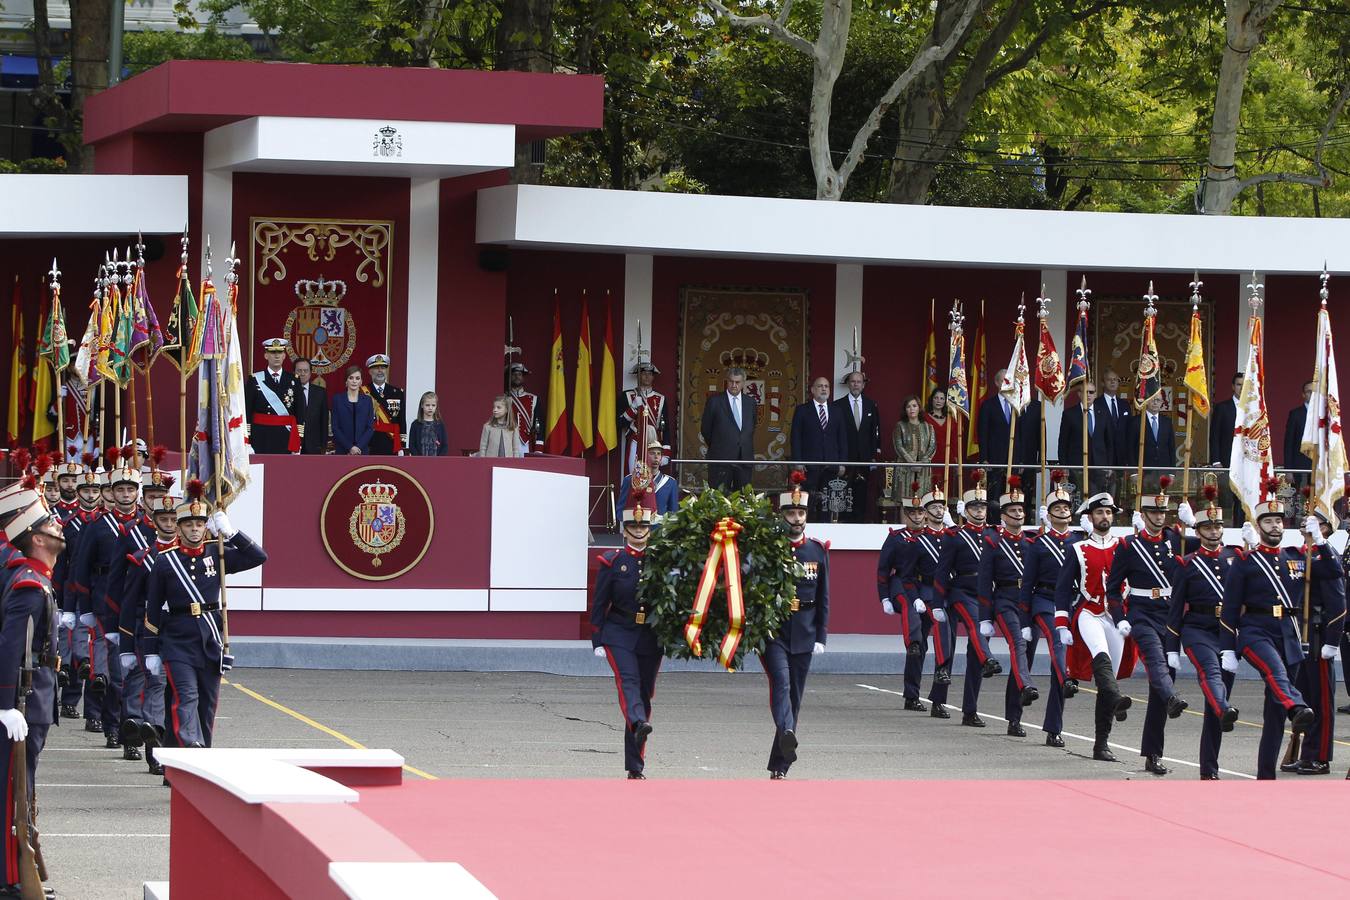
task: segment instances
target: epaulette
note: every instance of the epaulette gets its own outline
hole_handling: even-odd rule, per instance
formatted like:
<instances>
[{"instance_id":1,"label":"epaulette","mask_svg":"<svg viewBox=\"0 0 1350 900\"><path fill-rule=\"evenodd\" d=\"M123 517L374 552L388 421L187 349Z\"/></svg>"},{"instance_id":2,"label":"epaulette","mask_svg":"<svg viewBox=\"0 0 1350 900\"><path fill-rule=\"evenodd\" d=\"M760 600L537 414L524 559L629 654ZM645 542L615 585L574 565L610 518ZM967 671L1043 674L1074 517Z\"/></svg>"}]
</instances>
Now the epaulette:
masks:
<instances>
[{"instance_id":1,"label":"epaulette","mask_svg":"<svg viewBox=\"0 0 1350 900\"><path fill-rule=\"evenodd\" d=\"M1177 557L1178 563L1183 567L1188 565L1192 556L1188 555L1184 556Z\"/></svg>"},{"instance_id":2,"label":"epaulette","mask_svg":"<svg viewBox=\"0 0 1350 900\"><path fill-rule=\"evenodd\" d=\"M22 554L18 554L7 563L7 568L18 568L26 564L27 560Z\"/></svg>"},{"instance_id":3,"label":"epaulette","mask_svg":"<svg viewBox=\"0 0 1350 900\"><path fill-rule=\"evenodd\" d=\"M903 532L907 530L906 528L903 527L899 528L889 528L889 535L895 535Z\"/></svg>"},{"instance_id":4,"label":"epaulette","mask_svg":"<svg viewBox=\"0 0 1350 900\"><path fill-rule=\"evenodd\" d=\"M598 563L606 567L610 567L617 555L617 550L608 550L600 553L596 558Z\"/></svg>"},{"instance_id":5,"label":"epaulette","mask_svg":"<svg viewBox=\"0 0 1350 900\"><path fill-rule=\"evenodd\" d=\"M997 547L997 535L987 533L983 535L984 539L989 546L993 547Z\"/></svg>"},{"instance_id":6,"label":"epaulette","mask_svg":"<svg viewBox=\"0 0 1350 900\"><path fill-rule=\"evenodd\" d=\"M830 548L830 541L821 541L818 539L811 537L810 540L822 546L822 548L828 551Z\"/></svg>"}]
</instances>

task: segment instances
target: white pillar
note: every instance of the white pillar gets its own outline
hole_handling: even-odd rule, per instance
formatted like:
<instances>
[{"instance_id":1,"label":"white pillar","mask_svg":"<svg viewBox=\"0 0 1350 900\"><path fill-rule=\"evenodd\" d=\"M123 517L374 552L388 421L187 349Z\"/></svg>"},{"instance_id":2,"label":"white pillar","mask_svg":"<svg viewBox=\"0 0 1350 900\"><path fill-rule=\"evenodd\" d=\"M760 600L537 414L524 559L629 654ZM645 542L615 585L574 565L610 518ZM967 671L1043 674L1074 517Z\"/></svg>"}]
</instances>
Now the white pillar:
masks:
<instances>
[{"instance_id":1,"label":"white pillar","mask_svg":"<svg viewBox=\"0 0 1350 900\"><path fill-rule=\"evenodd\" d=\"M1043 269L1040 274L1044 289L1044 296L1051 298L1050 313L1047 324L1067 373L1068 360L1070 356L1071 342L1069 323L1077 319L1071 319L1070 313L1077 301L1077 296L1069 294L1067 269ZM1043 409L1046 427L1047 458L1056 454L1061 419L1064 407L1064 394L1061 398ZM1028 347L1028 353L1034 366L1034 344ZM1039 330L1034 335L1034 341L1039 341Z\"/></svg>"},{"instance_id":2,"label":"white pillar","mask_svg":"<svg viewBox=\"0 0 1350 900\"><path fill-rule=\"evenodd\" d=\"M251 255L248 251L252 240L252 234L232 235L232 172L226 169L214 170L203 168L201 230L197 245L199 282L205 273L205 256L207 235L211 239L213 282L224 297L225 262L233 240L242 266L248 266ZM241 356L247 373L255 356L253 348L257 346L256 341L281 335L265 335L260 337L252 333L252 316L242 312L238 316L241 328L251 332L240 336L243 343ZM252 278L247 269L239 272L242 302L252 303L251 290ZM176 259L178 255L171 246L168 252Z\"/></svg>"},{"instance_id":3,"label":"white pillar","mask_svg":"<svg viewBox=\"0 0 1350 900\"><path fill-rule=\"evenodd\" d=\"M648 254L625 254L625 267L623 305L624 317L621 348L615 348L618 355L616 362L620 369L622 387L627 389L636 387L636 376L630 373L635 361L633 351L636 346L638 324L641 323L643 346L649 353L652 347L653 331L652 311L653 307L653 256Z\"/></svg>"},{"instance_id":4,"label":"white pillar","mask_svg":"<svg viewBox=\"0 0 1350 900\"><path fill-rule=\"evenodd\" d=\"M405 362L405 387L410 418L417 412L421 394L428 390L436 390L436 348L438 293L439 201L440 179L411 179L410 187L408 295L406 319L408 323Z\"/></svg>"},{"instance_id":5,"label":"white pillar","mask_svg":"<svg viewBox=\"0 0 1350 900\"><path fill-rule=\"evenodd\" d=\"M839 378L849 367L844 364L848 358L846 352L852 352L855 331L862 345L862 323L864 267L858 264L836 264L834 340L831 359L826 363L817 360L812 378L823 374L833 382L833 396L837 398L847 393L847 387L839 382ZM881 348L877 346L872 352L879 352Z\"/></svg>"}]
</instances>

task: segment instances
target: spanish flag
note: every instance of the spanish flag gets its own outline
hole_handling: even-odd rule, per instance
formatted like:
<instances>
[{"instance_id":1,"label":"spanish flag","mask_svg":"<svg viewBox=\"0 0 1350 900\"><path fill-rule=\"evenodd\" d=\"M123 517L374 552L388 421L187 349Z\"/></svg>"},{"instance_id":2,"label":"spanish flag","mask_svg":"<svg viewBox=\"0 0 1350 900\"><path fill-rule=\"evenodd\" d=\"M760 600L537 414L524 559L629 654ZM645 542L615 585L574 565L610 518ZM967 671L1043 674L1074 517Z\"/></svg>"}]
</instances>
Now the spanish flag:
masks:
<instances>
[{"instance_id":1,"label":"spanish flag","mask_svg":"<svg viewBox=\"0 0 1350 900\"><path fill-rule=\"evenodd\" d=\"M1208 417L1210 410L1210 402L1208 394L1207 376L1204 362L1201 318L1197 308L1193 308L1187 354L1184 383L1191 393L1191 405L1200 416Z\"/></svg>"},{"instance_id":2,"label":"spanish flag","mask_svg":"<svg viewBox=\"0 0 1350 900\"><path fill-rule=\"evenodd\" d=\"M594 432L591 377L592 363L590 344L590 327L587 298L583 289L581 320L578 340L577 365L574 389L571 437L571 454L580 457L594 444Z\"/></svg>"},{"instance_id":3,"label":"spanish flag","mask_svg":"<svg viewBox=\"0 0 1350 900\"><path fill-rule=\"evenodd\" d=\"M569 434L561 325L560 302L554 289L555 305L553 337L550 355L551 364L549 390L547 405L545 449L549 454L566 455L568 450Z\"/></svg>"},{"instance_id":4,"label":"spanish flag","mask_svg":"<svg viewBox=\"0 0 1350 900\"><path fill-rule=\"evenodd\" d=\"M7 427L7 441L12 448L21 441L25 419L24 412L29 399L27 358L24 341L24 323L18 275L15 275L12 297L11 330L12 352Z\"/></svg>"},{"instance_id":5,"label":"spanish flag","mask_svg":"<svg viewBox=\"0 0 1350 900\"><path fill-rule=\"evenodd\" d=\"M54 419L48 417L56 397L54 376L52 368L40 354L34 368L33 381L34 385L33 394L32 446L45 449L54 444L55 426ZM39 323L38 340L40 345L48 331L52 326L49 320L52 312L40 316Z\"/></svg>"},{"instance_id":6,"label":"spanish flag","mask_svg":"<svg viewBox=\"0 0 1350 900\"><path fill-rule=\"evenodd\" d=\"M605 334L601 368L598 408L598 424L596 428L595 455L602 456L618 447L616 399L617 388L613 338L611 298L606 294Z\"/></svg>"},{"instance_id":7,"label":"spanish flag","mask_svg":"<svg viewBox=\"0 0 1350 900\"><path fill-rule=\"evenodd\" d=\"M935 301L930 301L930 325L926 347L923 359L923 370L921 380L921 405L926 411L929 399L934 392L941 389L935 337Z\"/></svg>"}]
</instances>

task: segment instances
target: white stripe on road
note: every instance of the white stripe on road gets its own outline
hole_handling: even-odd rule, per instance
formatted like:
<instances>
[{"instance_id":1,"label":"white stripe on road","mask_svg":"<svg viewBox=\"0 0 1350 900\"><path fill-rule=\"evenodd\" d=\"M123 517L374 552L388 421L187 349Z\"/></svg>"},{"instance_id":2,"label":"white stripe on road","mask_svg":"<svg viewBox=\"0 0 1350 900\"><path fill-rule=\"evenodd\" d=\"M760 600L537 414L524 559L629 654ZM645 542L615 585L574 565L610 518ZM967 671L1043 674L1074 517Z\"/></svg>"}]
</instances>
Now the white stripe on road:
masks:
<instances>
[{"instance_id":1,"label":"white stripe on road","mask_svg":"<svg viewBox=\"0 0 1350 900\"><path fill-rule=\"evenodd\" d=\"M870 691L890 694L903 697L904 692L881 688L865 684L857 684L856 686ZM1095 743L1095 738L1064 731L1060 732L1062 737L1080 740L1090 743ZM1165 756L1160 758L1166 761L1199 769L1199 763ZM1113 742L1108 742L1108 746L1135 754L1141 754L1141 749ZM1237 777L1255 780L1255 776L1246 773L1220 768L1221 773ZM1008 719L988 713L981 712L980 717L1007 723ZM949 710L953 712L960 712L960 707L947 704L942 704Z\"/></svg>"},{"instance_id":2,"label":"white stripe on road","mask_svg":"<svg viewBox=\"0 0 1350 900\"><path fill-rule=\"evenodd\" d=\"M39 835L42 839L57 838L170 838L169 833L51 833L43 832Z\"/></svg>"},{"instance_id":3,"label":"white stripe on road","mask_svg":"<svg viewBox=\"0 0 1350 900\"><path fill-rule=\"evenodd\" d=\"M142 784L101 784L79 783L38 783L36 787L43 788L95 788L99 789L108 788L147 788L162 789L162 781L149 782Z\"/></svg>"}]
</instances>

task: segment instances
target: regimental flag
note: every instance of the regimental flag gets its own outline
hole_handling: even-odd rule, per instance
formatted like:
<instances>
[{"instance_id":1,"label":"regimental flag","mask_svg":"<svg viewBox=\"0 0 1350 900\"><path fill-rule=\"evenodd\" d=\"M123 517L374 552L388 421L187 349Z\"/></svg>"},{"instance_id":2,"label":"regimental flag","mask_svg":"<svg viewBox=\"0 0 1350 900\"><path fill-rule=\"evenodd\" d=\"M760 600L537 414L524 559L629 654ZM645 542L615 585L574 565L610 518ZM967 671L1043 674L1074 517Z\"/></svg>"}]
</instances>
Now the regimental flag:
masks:
<instances>
[{"instance_id":1,"label":"regimental flag","mask_svg":"<svg viewBox=\"0 0 1350 900\"><path fill-rule=\"evenodd\" d=\"M1190 328L1190 334L1186 362L1186 370L1183 382L1190 392L1191 400L1190 406L1199 416L1208 417L1210 410L1206 369L1203 355L1202 324L1198 309L1193 309Z\"/></svg>"},{"instance_id":2,"label":"regimental flag","mask_svg":"<svg viewBox=\"0 0 1350 900\"><path fill-rule=\"evenodd\" d=\"M1078 385L1089 377L1089 363L1087 350L1088 332L1088 321L1087 310L1080 309L1071 347L1071 356L1068 374L1067 386L1071 388Z\"/></svg>"},{"instance_id":3,"label":"regimental flag","mask_svg":"<svg viewBox=\"0 0 1350 900\"><path fill-rule=\"evenodd\" d=\"M120 304L119 293L114 284L105 284L99 309L99 320L95 368L99 375L113 380L117 378L113 365L111 351L114 340Z\"/></svg>"},{"instance_id":4,"label":"regimental flag","mask_svg":"<svg viewBox=\"0 0 1350 900\"><path fill-rule=\"evenodd\" d=\"M921 377L921 406L926 410L930 396L935 392L942 389L938 359L936 353L935 321L934 323L935 308L930 305L930 324L923 362L923 371Z\"/></svg>"},{"instance_id":5,"label":"regimental flag","mask_svg":"<svg viewBox=\"0 0 1350 900\"><path fill-rule=\"evenodd\" d=\"M71 365L71 356L63 309L60 298L60 287L58 282L52 284L51 308L40 337L39 354L56 372L62 372Z\"/></svg>"},{"instance_id":6,"label":"regimental flag","mask_svg":"<svg viewBox=\"0 0 1350 900\"><path fill-rule=\"evenodd\" d=\"M193 339L199 318L198 304L192 290L185 264L180 264L178 275L179 284L164 331L164 344L162 351L176 368L185 375L190 374L199 361Z\"/></svg>"},{"instance_id":7,"label":"regimental flag","mask_svg":"<svg viewBox=\"0 0 1350 900\"><path fill-rule=\"evenodd\" d=\"M32 431L32 443L34 447L45 449L51 444L55 431L54 403L56 394L54 372L46 363L43 351L46 334L50 327L51 311L44 309L39 321L37 362L33 368Z\"/></svg>"},{"instance_id":8,"label":"regimental flag","mask_svg":"<svg viewBox=\"0 0 1350 900\"><path fill-rule=\"evenodd\" d=\"M571 435L571 453L575 456L584 456L594 442L593 401L591 379L592 361L590 345L590 327L587 296L583 293L581 319L578 341L577 366L574 387Z\"/></svg>"},{"instance_id":9,"label":"regimental flag","mask_svg":"<svg viewBox=\"0 0 1350 900\"><path fill-rule=\"evenodd\" d=\"M999 389L1000 395L1020 414L1024 412L1031 399L1031 379L1024 337L1024 323L1019 320L1015 326L1015 339L1012 354Z\"/></svg>"},{"instance_id":10,"label":"regimental flag","mask_svg":"<svg viewBox=\"0 0 1350 900\"><path fill-rule=\"evenodd\" d=\"M109 364L119 386L124 389L129 383L133 373L132 358L136 336L136 328L133 297L130 291L122 297L114 287L114 296L117 301L117 314L115 319L112 343L109 349Z\"/></svg>"},{"instance_id":11,"label":"regimental flag","mask_svg":"<svg viewBox=\"0 0 1350 900\"><path fill-rule=\"evenodd\" d=\"M19 279L16 275L13 285L11 315L11 340L12 344L10 386L7 422L7 441L12 448L21 441L25 420L25 414L30 398L28 360L24 337L24 321Z\"/></svg>"},{"instance_id":12,"label":"regimental flag","mask_svg":"<svg viewBox=\"0 0 1350 900\"><path fill-rule=\"evenodd\" d=\"M1035 377L1035 385L1041 392L1047 402L1054 403L1065 390L1065 379L1062 363L1052 336L1045 319L1041 319L1039 327L1040 333L1037 355L1037 365Z\"/></svg>"},{"instance_id":13,"label":"regimental flag","mask_svg":"<svg viewBox=\"0 0 1350 900\"><path fill-rule=\"evenodd\" d=\"M975 342L969 369L970 399L969 410L976 415L988 392L988 380L987 359L983 307L982 303L981 319L977 326ZM971 427L967 431L967 457L979 458L981 450L978 440L978 428Z\"/></svg>"},{"instance_id":14,"label":"regimental flag","mask_svg":"<svg viewBox=\"0 0 1350 900\"><path fill-rule=\"evenodd\" d=\"M1138 388L1135 406L1142 411L1152 399L1161 395L1162 391L1159 360L1155 337L1156 315L1146 313L1143 329L1143 336L1141 344L1141 353L1138 365Z\"/></svg>"},{"instance_id":15,"label":"regimental flag","mask_svg":"<svg viewBox=\"0 0 1350 900\"><path fill-rule=\"evenodd\" d=\"M227 299L222 300L210 281L204 281L201 292L203 301L199 323L202 336L200 362L197 370L198 412L188 476L203 481L207 498L220 507L228 506L249 484L249 450L245 435L245 400L241 351L238 338L236 308L237 286L232 284Z\"/></svg>"},{"instance_id":16,"label":"regimental flag","mask_svg":"<svg viewBox=\"0 0 1350 900\"><path fill-rule=\"evenodd\" d=\"M129 355L130 361L139 371L147 372L165 346L165 338L149 297L143 266L138 265L129 296L131 304L132 332L131 349Z\"/></svg>"},{"instance_id":17,"label":"regimental flag","mask_svg":"<svg viewBox=\"0 0 1350 900\"><path fill-rule=\"evenodd\" d=\"M550 354L551 363L549 389L547 405L545 449L548 453L565 456L568 450L569 432L567 417L567 402L562 340L560 303L555 292L555 307L553 337Z\"/></svg>"},{"instance_id":18,"label":"regimental flag","mask_svg":"<svg viewBox=\"0 0 1350 900\"><path fill-rule=\"evenodd\" d=\"M75 374L84 385L95 385L102 377L98 370L99 340L102 317L102 303L101 296L97 291L89 307L89 315L85 331L79 345L75 362Z\"/></svg>"},{"instance_id":19,"label":"regimental flag","mask_svg":"<svg viewBox=\"0 0 1350 900\"><path fill-rule=\"evenodd\" d=\"M947 395L947 408L952 412L969 416L970 406L965 356L965 336L962 332L952 331L949 347L949 365Z\"/></svg>"},{"instance_id":20,"label":"regimental flag","mask_svg":"<svg viewBox=\"0 0 1350 900\"><path fill-rule=\"evenodd\" d=\"M1274 477L1271 433L1264 391L1264 374L1262 322L1259 316L1249 316L1249 351L1245 369L1243 387L1237 403L1229 478L1232 491L1243 505L1248 519L1254 520L1254 507L1263 500L1262 485Z\"/></svg>"},{"instance_id":21,"label":"regimental flag","mask_svg":"<svg viewBox=\"0 0 1350 900\"><path fill-rule=\"evenodd\" d=\"M1324 300L1318 318L1318 330L1312 395L1301 441L1301 451L1312 460L1315 509L1324 513L1330 522L1338 522L1333 512L1334 503L1344 495L1344 476L1348 468L1340 412L1338 382L1331 325Z\"/></svg>"},{"instance_id":22,"label":"regimental flag","mask_svg":"<svg viewBox=\"0 0 1350 900\"><path fill-rule=\"evenodd\" d=\"M606 301L604 344L602 358L597 415L598 419L594 452L596 456L603 456L618 447L619 441L617 426L616 394L617 390L612 321L611 299L607 296Z\"/></svg>"}]
</instances>

